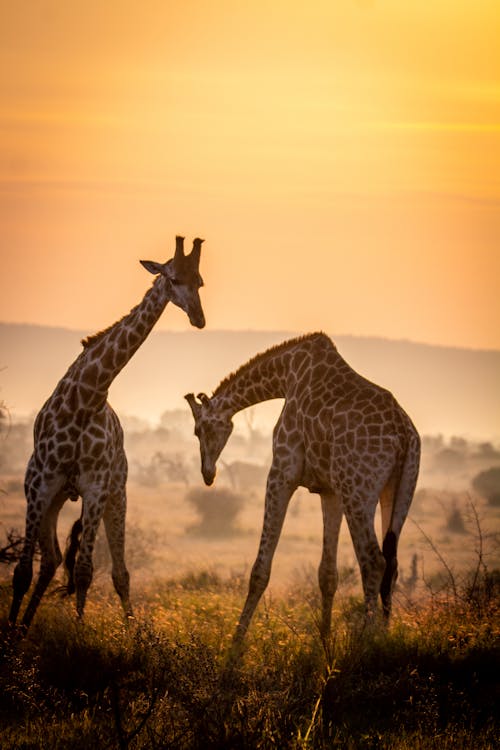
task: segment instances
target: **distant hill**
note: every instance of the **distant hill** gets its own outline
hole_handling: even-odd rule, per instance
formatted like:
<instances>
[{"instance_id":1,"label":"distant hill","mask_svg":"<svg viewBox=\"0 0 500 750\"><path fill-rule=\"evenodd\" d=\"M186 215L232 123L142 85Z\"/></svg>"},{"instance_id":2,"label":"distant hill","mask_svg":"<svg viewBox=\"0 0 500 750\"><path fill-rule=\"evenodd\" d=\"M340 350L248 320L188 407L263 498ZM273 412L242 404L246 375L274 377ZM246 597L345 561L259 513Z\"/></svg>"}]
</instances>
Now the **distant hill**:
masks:
<instances>
[{"instance_id":1,"label":"distant hill","mask_svg":"<svg viewBox=\"0 0 500 750\"><path fill-rule=\"evenodd\" d=\"M348 336L331 336L340 352L358 372L392 391L411 416L422 434L460 435L464 437L496 441L500 439L500 351L484 351L432 346L404 341ZM210 393L222 378L256 353L297 334L290 332L232 331L193 331L183 332L153 332L113 384L110 393L110 401L120 415L137 416L155 421L166 410L185 407L183 395L189 391ZM38 411L81 348L80 341L88 332L21 324L0 324L0 398L6 401L14 419Z\"/></svg>"}]
</instances>

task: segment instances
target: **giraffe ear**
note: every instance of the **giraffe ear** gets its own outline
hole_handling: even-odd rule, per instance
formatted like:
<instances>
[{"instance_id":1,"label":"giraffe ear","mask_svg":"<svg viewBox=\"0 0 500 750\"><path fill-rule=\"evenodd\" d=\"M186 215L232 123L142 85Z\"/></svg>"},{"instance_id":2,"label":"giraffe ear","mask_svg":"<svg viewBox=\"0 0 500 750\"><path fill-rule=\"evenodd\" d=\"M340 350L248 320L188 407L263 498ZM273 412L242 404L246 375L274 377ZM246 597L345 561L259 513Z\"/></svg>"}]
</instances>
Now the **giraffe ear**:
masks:
<instances>
[{"instance_id":1,"label":"giraffe ear","mask_svg":"<svg viewBox=\"0 0 500 750\"><path fill-rule=\"evenodd\" d=\"M159 263L154 261L144 260L140 260L141 265L148 270L151 274L156 275L160 274L164 272L164 264Z\"/></svg>"}]
</instances>

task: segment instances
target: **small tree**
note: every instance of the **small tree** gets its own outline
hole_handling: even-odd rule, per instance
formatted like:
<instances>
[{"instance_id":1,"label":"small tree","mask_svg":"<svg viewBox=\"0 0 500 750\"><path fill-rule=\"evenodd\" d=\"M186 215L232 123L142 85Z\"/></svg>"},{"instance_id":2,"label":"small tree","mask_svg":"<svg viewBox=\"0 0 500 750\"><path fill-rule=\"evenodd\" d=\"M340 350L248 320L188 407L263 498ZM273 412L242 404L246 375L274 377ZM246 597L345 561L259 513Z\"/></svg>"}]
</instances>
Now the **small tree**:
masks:
<instances>
[{"instance_id":1,"label":"small tree","mask_svg":"<svg viewBox=\"0 0 500 750\"><path fill-rule=\"evenodd\" d=\"M0 547L0 563L9 565L18 561L19 560L24 542L24 538L18 534L18 533L15 529L11 529L6 534L7 540L7 544Z\"/></svg>"},{"instance_id":2,"label":"small tree","mask_svg":"<svg viewBox=\"0 0 500 750\"><path fill-rule=\"evenodd\" d=\"M447 530L454 533L465 533L466 531L464 522L462 512L460 508L455 501L452 506L447 515L446 526Z\"/></svg>"},{"instance_id":3,"label":"small tree","mask_svg":"<svg viewBox=\"0 0 500 750\"><path fill-rule=\"evenodd\" d=\"M500 506L500 467L494 467L481 472L474 477L472 481L472 486L475 491L487 500L489 505L496 506Z\"/></svg>"}]
</instances>

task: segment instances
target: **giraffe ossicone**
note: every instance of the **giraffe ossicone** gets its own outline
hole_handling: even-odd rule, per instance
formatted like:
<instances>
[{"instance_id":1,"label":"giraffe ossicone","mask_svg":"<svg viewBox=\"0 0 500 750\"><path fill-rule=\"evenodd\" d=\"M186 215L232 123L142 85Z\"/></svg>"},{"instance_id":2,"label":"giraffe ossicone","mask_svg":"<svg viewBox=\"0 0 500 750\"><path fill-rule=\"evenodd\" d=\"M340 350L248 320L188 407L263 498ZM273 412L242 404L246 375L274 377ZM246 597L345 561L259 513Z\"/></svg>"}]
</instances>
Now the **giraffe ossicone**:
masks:
<instances>
[{"instance_id":1,"label":"giraffe ossicone","mask_svg":"<svg viewBox=\"0 0 500 750\"><path fill-rule=\"evenodd\" d=\"M35 547L39 541L41 552L40 569L36 583L22 619L25 629L29 626L44 593L62 560L56 530L59 513L66 500L82 498L82 517L75 525L67 557L69 579L67 591L76 590L77 614L83 615L86 597L92 578L92 557L95 538L101 519L104 523L112 560L112 579L126 615L132 615L129 592L129 577L124 554L125 534L127 461L123 444L123 433L118 417L107 401L109 387L149 334L168 303L173 303L185 312L193 326L203 329L205 320L199 294L203 282L199 269L202 239L196 237L190 254L184 254L184 238L177 235L174 257L165 263L141 261L142 265L157 277L140 303L120 320L104 330L82 341L83 350L64 375L36 417L34 428L34 449L25 475L25 491L27 502L25 541L13 578L13 593L9 621L16 624L23 598L31 585Z\"/></svg>"},{"instance_id":2,"label":"giraffe ossicone","mask_svg":"<svg viewBox=\"0 0 500 750\"><path fill-rule=\"evenodd\" d=\"M272 561L291 496L299 485L320 494L324 526L322 556L318 574L322 600L321 636L327 638L331 627L331 611L338 580L337 565L338 538L343 514L347 521L361 573L367 616L374 616L380 593L385 619L389 618L397 572L397 549L399 537L413 497L418 475L420 452L420 439L413 423L389 391L368 381L352 369L339 353L331 340L324 333L315 333L284 342L256 356L222 381L210 397L186 396L195 420L195 433L200 443L201 469L205 484L214 482L217 461L232 431L232 416L240 410L265 400L283 398L284 406L273 433L273 458L267 481L264 520L258 553L251 572L248 593L233 640L236 647L240 645L259 601L269 581ZM378 542L374 526L377 503L381 505L382 547Z\"/></svg>"}]
</instances>

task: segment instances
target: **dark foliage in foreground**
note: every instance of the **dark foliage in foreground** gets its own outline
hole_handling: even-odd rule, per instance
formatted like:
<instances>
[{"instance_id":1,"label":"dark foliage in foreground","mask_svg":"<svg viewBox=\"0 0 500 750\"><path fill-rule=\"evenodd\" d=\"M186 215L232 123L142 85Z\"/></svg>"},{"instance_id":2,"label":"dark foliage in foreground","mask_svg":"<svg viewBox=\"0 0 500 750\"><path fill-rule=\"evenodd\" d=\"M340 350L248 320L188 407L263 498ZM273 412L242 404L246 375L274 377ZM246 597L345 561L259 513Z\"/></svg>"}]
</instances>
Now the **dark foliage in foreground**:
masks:
<instances>
[{"instance_id":1,"label":"dark foliage in foreground","mask_svg":"<svg viewBox=\"0 0 500 750\"><path fill-rule=\"evenodd\" d=\"M462 597L430 596L418 606L398 608L390 631L362 628L359 600L344 598L334 617L334 634L329 643L320 644L315 623L315 608L304 604L303 592L291 592L288 598L263 607L251 628L244 660L236 667L226 669L224 660L241 597L240 586L222 582L214 575L193 577L189 586L164 582L144 593L143 609L128 627L120 621L114 599L90 602L85 624L75 622L71 605L48 599L27 637L19 639L5 623L10 587L1 589L0 732L2 748L186 748L405 748L494 748L499 738L500 724L495 717L499 699L498 674L500 666L498 633L499 579L486 573L473 598L465 587Z\"/></svg>"}]
</instances>

